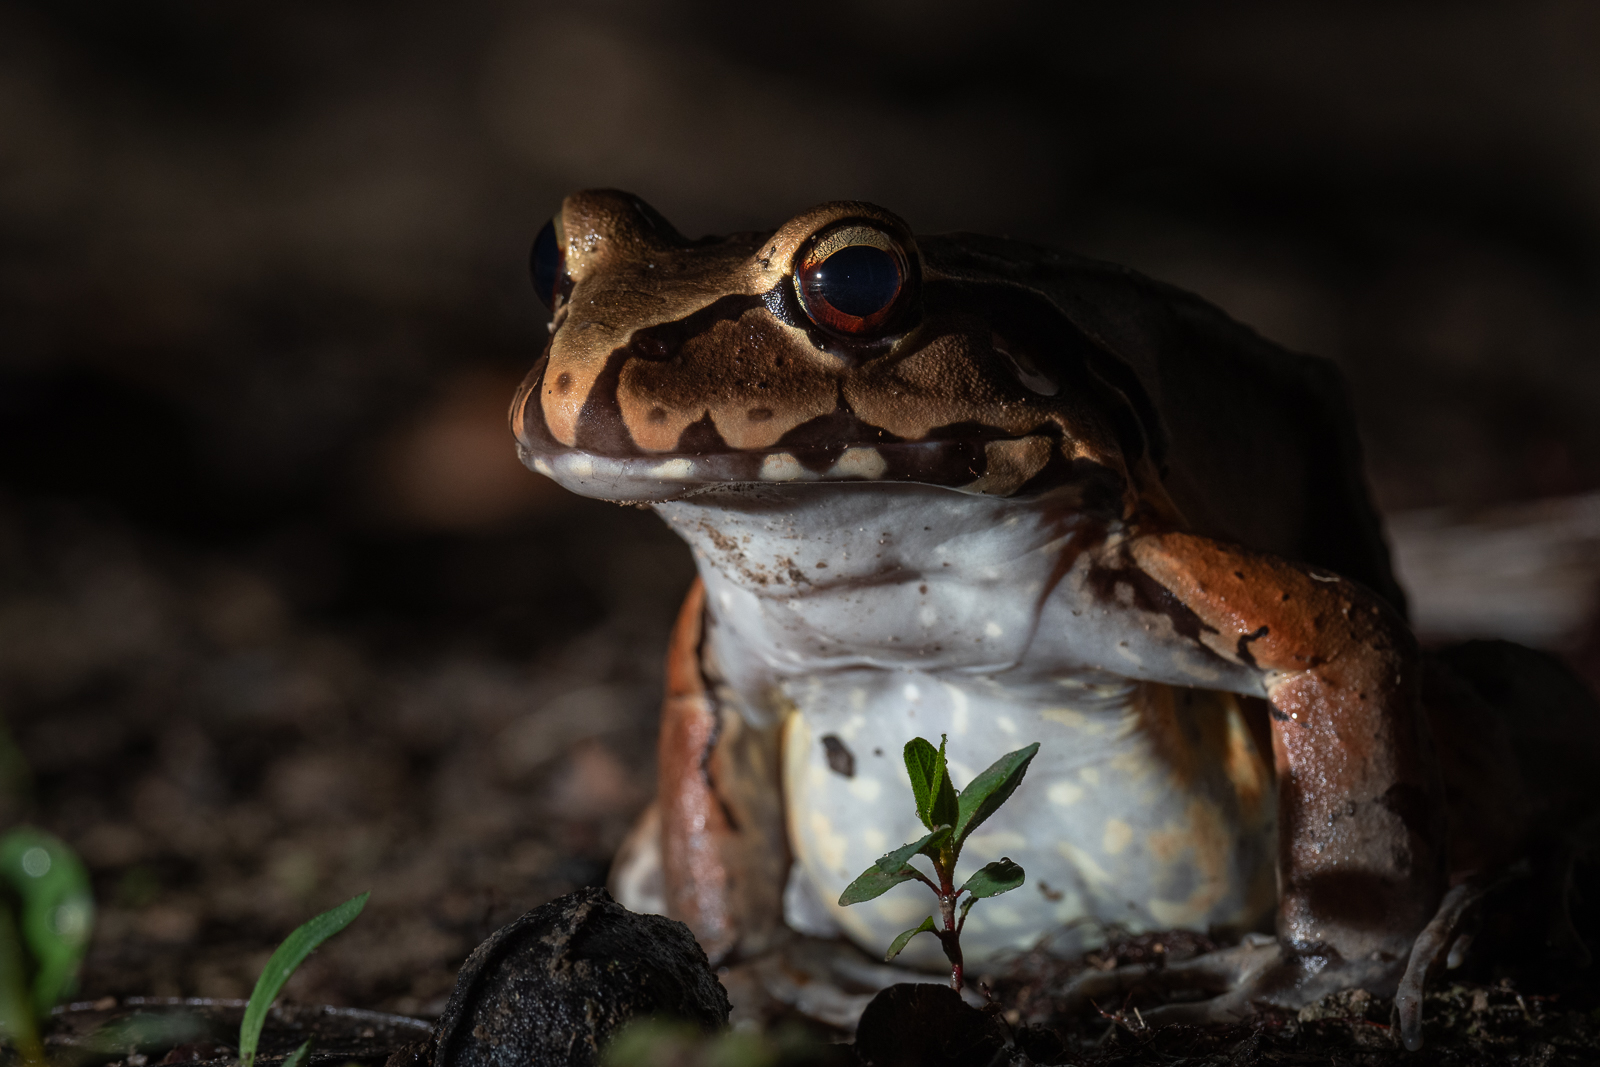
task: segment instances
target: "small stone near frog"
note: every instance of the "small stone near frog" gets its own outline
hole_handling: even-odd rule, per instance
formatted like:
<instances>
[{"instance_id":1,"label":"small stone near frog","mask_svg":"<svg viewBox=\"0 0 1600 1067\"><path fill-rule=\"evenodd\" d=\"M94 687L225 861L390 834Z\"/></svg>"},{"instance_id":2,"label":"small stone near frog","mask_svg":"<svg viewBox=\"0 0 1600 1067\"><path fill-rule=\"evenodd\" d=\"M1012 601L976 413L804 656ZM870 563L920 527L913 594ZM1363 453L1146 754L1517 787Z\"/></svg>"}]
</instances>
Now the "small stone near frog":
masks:
<instances>
[{"instance_id":1,"label":"small stone near frog","mask_svg":"<svg viewBox=\"0 0 1600 1067\"><path fill-rule=\"evenodd\" d=\"M400 1049L388 1060L388 1067L502 1067L533 1063L598 1064L607 1041L631 1019L652 1016L682 1020L710 1033L727 1025L732 1005L687 926L661 916L636 914L615 903L604 889L587 887L534 909L490 936L464 963L445 1011L429 1039Z\"/></svg>"}]
</instances>

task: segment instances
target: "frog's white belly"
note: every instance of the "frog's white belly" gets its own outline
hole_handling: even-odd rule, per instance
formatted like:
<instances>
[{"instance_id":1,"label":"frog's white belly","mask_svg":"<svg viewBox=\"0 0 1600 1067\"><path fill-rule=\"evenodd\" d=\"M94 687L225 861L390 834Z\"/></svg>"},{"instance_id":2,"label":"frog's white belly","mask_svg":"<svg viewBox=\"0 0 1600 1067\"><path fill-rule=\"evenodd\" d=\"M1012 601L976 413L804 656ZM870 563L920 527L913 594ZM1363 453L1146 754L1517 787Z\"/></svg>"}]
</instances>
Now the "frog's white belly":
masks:
<instances>
[{"instance_id":1,"label":"frog's white belly","mask_svg":"<svg viewBox=\"0 0 1600 1067\"><path fill-rule=\"evenodd\" d=\"M1257 694L1260 677L1176 635L1170 618L1094 589L1087 552L1106 532L1049 502L975 497L923 485L869 485L728 491L655 506L693 546L707 590L707 632L702 652L724 707L763 728L784 715L784 797L795 867L785 901L791 925L818 932L828 917L864 948L876 953L934 909L933 897L921 883L905 883L874 901L841 909L835 902L845 886L886 851L921 835L900 753L907 739L946 735L957 788L1000 756L1037 740L1042 746L1018 792L967 844L959 876L1006 855L1028 872L1025 887L973 907L961 943L971 961L1031 945L1078 919L1083 941L1094 939L1096 922L1137 929L1252 927L1274 904L1272 789L1234 697L1213 689ZM830 767L825 737L849 749L855 772L849 777ZM910 962L938 963L937 945L925 937Z\"/></svg>"},{"instance_id":2,"label":"frog's white belly","mask_svg":"<svg viewBox=\"0 0 1600 1067\"><path fill-rule=\"evenodd\" d=\"M917 671L859 670L788 682L782 687L793 706L785 732L785 796L796 866L788 899L807 889L850 938L871 952L882 952L896 935L937 910L928 888L911 881L870 902L842 909L836 902L844 887L885 852L924 833L916 817L901 752L908 738L949 736L950 773L958 789L1000 755L1038 740L1042 746L1018 792L968 842L957 871L959 880L986 863L1007 855L1028 872L1023 888L974 905L961 942L970 962L1008 951L1028 948L1065 925L1085 919L1055 947L1070 952L1095 944L1101 925L1119 924L1129 929L1251 929L1269 913L1275 898L1272 868L1272 797L1265 770L1232 696L1199 690L1180 690L1086 670L1017 688L985 678L939 679ZM935 966L941 958L934 939L926 937L908 962Z\"/></svg>"}]
</instances>

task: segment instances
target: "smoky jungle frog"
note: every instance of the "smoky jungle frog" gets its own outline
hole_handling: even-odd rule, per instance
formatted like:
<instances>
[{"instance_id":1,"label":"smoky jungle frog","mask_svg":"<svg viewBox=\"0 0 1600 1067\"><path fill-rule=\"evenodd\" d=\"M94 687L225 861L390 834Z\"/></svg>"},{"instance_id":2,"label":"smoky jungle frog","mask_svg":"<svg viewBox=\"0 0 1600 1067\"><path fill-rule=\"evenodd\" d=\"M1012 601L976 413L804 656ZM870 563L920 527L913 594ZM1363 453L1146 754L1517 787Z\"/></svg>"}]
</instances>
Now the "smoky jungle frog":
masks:
<instances>
[{"instance_id":1,"label":"smoky jungle frog","mask_svg":"<svg viewBox=\"0 0 1600 1067\"><path fill-rule=\"evenodd\" d=\"M1082 1000L1151 988L1188 997L1144 1012L1146 1021L1236 1019L1263 1003L1293 1007L1352 986L1396 997L1406 1043L1421 1043L1421 983L1461 948L1471 906L1497 881L1524 869L1550 881L1551 940L1561 952L1584 953L1565 920L1566 831L1594 815L1600 719L1591 700L1537 653L1501 647L1488 667L1419 653L1362 473L1360 448L1340 377L1328 361L1284 351L1194 296L1121 268L1022 243L974 235L915 236L895 214L863 202L824 203L771 231L689 241L640 199L616 190L571 195L534 247L535 286L554 313L548 343L515 399L510 417L525 463L578 494L651 507L690 544L700 571L672 637L660 736L658 797L619 857L612 884L621 902L687 922L715 963L757 959L797 938L846 938L874 956L928 908L912 886L845 910L839 892L879 856L919 832L899 756L908 738L948 735L956 786L1003 753L1037 740L1042 745L1022 787L962 855L970 869L1006 855L1026 868L1029 885L975 912L962 943L977 963L1089 924L1234 934L1237 945L1174 966L1095 972L1067 993ZM1522 700L1504 675L1551 675L1562 699Z\"/></svg>"}]
</instances>

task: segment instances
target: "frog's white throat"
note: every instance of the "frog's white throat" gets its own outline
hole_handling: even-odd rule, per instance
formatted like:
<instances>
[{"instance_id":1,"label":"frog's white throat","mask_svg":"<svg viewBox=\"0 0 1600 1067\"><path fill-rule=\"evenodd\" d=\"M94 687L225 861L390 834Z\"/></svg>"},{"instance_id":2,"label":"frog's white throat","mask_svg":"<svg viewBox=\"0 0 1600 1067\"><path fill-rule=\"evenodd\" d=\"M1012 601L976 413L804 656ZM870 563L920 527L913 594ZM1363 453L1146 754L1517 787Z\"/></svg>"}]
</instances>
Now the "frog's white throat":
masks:
<instances>
[{"instance_id":1,"label":"frog's white throat","mask_svg":"<svg viewBox=\"0 0 1600 1067\"><path fill-rule=\"evenodd\" d=\"M1042 601L1060 579L1063 554L1075 555L1086 541L1103 536L1105 527L1067 509L1063 498L1002 499L919 485L862 484L818 486L742 487L653 506L691 545L708 594L711 613L754 659L779 676L856 667L990 673L1018 665L1031 643Z\"/></svg>"}]
</instances>

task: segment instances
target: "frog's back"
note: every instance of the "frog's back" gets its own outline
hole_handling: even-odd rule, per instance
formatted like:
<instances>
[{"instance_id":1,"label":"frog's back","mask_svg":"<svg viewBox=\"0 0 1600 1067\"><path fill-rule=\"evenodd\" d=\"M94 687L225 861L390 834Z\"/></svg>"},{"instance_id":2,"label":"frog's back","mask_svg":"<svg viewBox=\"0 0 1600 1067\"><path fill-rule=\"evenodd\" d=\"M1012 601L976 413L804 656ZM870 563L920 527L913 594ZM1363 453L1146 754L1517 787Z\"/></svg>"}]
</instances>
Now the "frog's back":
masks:
<instances>
[{"instance_id":1,"label":"frog's back","mask_svg":"<svg viewBox=\"0 0 1600 1067\"><path fill-rule=\"evenodd\" d=\"M1102 362L1122 371L1111 385L1121 391L1140 420L1146 441L1172 500L1196 532L1328 568L1364 584L1403 610L1405 597L1393 575L1379 517L1368 492L1354 416L1341 373L1329 359L1287 351L1195 295L1125 268L1033 245L977 235L963 234L918 238L930 272L968 284L991 284L1001 278L1023 298L1013 313L1026 313L1026 299L1048 302L1039 312L1061 314L1111 361Z\"/></svg>"}]
</instances>

